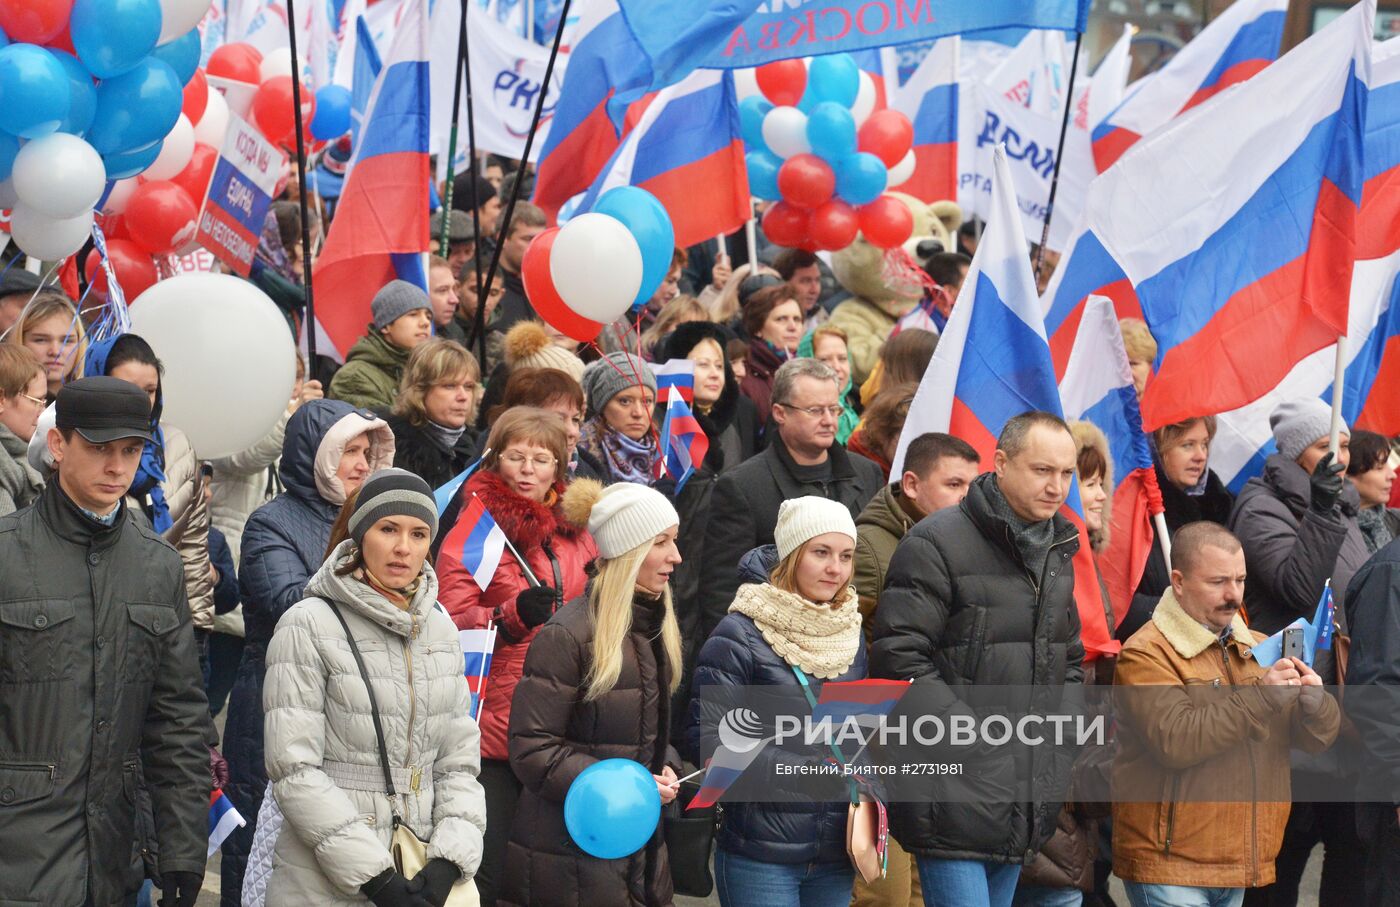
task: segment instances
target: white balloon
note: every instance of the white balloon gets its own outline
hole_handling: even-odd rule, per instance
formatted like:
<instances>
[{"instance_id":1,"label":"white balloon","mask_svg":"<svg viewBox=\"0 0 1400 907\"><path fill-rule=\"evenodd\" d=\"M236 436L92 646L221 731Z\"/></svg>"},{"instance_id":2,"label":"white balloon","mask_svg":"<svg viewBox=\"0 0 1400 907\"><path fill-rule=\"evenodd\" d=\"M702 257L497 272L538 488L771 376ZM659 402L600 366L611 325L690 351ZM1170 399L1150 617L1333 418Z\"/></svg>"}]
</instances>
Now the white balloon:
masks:
<instances>
[{"instance_id":1,"label":"white balloon","mask_svg":"<svg viewBox=\"0 0 1400 907\"><path fill-rule=\"evenodd\" d=\"M266 436L282 415L294 385L294 345L284 318L266 295L250 283L230 275L192 273L160 281L141 294L131 305L132 331L146 339L165 366L163 421L184 431L201 458L218 458L242 451Z\"/></svg>"},{"instance_id":2,"label":"white balloon","mask_svg":"<svg viewBox=\"0 0 1400 907\"><path fill-rule=\"evenodd\" d=\"M102 212L106 214L119 214L124 211L128 199L140 183L136 177L119 180L115 182L102 208Z\"/></svg>"},{"instance_id":3,"label":"white balloon","mask_svg":"<svg viewBox=\"0 0 1400 907\"><path fill-rule=\"evenodd\" d=\"M29 256L46 261L57 261L77 252L84 244L90 234L94 215L90 208L84 213L72 218L53 218L22 203L17 203L12 210L10 228L12 238L18 247Z\"/></svg>"},{"instance_id":4,"label":"white balloon","mask_svg":"<svg viewBox=\"0 0 1400 907\"><path fill-rule=\"evenodd\" d=\"M776 155L783 159L799 154L810 153L811 148L806 135L807 115L794 106L780 106L774 108L765 115L762 126L762 134L765 142Z\"/></svg>"},{"instance_id":5,"label":"white balloon","mask_svg":"<svg viewBox=\"0 0 1400 907\"><path fill-rule=\"evenodd\" d=\"M642 275L642 256L637 242L625 225L611 215L589 212L574 217L558 232L550 253L550 272L555 286L564 302L578 315L605 324L615 321L628 311L640 290Z\"/></svg>"},{"instance_id":6,"label":"white balloon","mask_svg":"<svg viewBox=\"0 0 1400 907\"><path fill-rule=\"evenodd\" d=\"M182 36L198 25L210 8L212 0L160 0L162 19L162 28L157 44L162 45Z\"/></svg>"},{"instance_id":7,"label":"white balloon","mask_svg":"<svg viewBox=\"0 0 1400 907\"><path fill-rule=\"evenodd\" d=\"M0 181L0 209L9 209L14 207L18 202L18 197L15 192L12 180L8 179Z\"/></svg>"},{"instance_id":8,"label":"white balloon","mask_svg":"<svg viewBox=\"0 0 1400 907\"><path fill-rule=\"evenodd\" d=\"M207 144L218 150L222 150L224 139L227 131L229 118L229 109L222 93L211 87L205 109L199 121L193 128L194 140L198 143Z\"/></svg>"},{"instance_id":9,"label":"white balloon","mask_svg":"<svg viewBox=\"0 0 1400 907\"><path fill-rule=\"evenodd\" d=\"M914 175L916 163L914 153L911 149L894 167L888 169L887 187L895 187L901 185Z\"/></svg>"},{"instance_id":10,"label":"white balloon","mask_svg":"<svg viewBox=\"0 0 1400 907\"><path fill-rule=\"evenodd\" d=\"M858 129L874 111L877 100L876 88L872 76L863 70L860 74L860 83L857 96L851 108Z\"/></svg>"},{"instance_id":11,"label":"white balloon","mask_svg":"<svg viewBox=\"0 0 1400 907\"><path fill-rule=\"evenodd\" d=\"M172 130L165 136L163 145L156 159L142 174L147 180L168 180L178 175L188 165L194 149L195 141L194 128L185 115L181 114Z\"/></svg>"},{"instance_id":12,"label":"white balloon","mask_svg":"<svg viewBox=\"0 0 1400 907\"><path fill-rule=\"evenodd\" d=\"M26 142L15 157L11 179L20 202L35 211L53 219L75 218L92 209L100 199L106 183L106 170L100 155L83 139L64 133L55 133Z\"/></svg>"},{"instance_id":13,"label":"white balloon","mask_svg":"<svg viewBox=\"0 0 1400 907\"><path fill-rule=\"evenodd\" d=\"M293 75L293 63L289 46L267 52L264 56L260 65L259 79L260 83L281 75L289 76Z\"/></svg>"}]
</instances>

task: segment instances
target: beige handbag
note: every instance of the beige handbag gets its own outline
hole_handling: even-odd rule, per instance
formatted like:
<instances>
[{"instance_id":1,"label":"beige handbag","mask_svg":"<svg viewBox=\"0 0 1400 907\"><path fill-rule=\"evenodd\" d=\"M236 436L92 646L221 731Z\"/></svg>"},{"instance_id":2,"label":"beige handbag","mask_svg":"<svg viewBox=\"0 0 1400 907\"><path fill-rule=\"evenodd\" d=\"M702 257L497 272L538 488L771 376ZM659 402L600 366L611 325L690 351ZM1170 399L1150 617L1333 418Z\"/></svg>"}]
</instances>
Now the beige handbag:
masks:
<instances>
[{"instance_id":1,"label":"beige handbag","mask_svg":"<svg viewBox=\"0 0 1400 907\"><path fill-rule=\"evenodd\" d=\"M868 885L885 877L887 829L885 807L880 801L862 794L859 803L849 803L846 834L848 856L855 870Z\"/></svg>"},{"instance_id":2,"label":"beige handbag","mask_svg":"<svg viewBox=\"0 0 1400 907\"><path fill-rule=\"evenodd\" d=\"M326 601L342 626L370 700L372 722L376 735L381 766L384 775L385 789L390 802L393 826L390 849L395 871L407 879L413 879L428 862L425 843L404 823L397 809L397 795L393 782L377 702L362 656L346 621L335 602ZM453 885L443 907L479 907L479 896L473 879L463 879Z\"/></svg>"}]
</instances>

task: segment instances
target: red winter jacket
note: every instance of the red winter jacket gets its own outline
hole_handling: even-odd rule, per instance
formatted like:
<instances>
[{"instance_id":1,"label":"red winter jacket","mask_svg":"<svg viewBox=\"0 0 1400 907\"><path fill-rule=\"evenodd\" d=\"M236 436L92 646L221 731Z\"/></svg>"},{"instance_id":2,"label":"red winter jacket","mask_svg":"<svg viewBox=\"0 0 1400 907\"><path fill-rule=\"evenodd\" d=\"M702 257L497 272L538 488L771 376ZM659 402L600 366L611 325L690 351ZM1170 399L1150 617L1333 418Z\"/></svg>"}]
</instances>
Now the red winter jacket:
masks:
<instances>
[{"instance_id":1,"label":"red winter jacket","mask_svg":"<svg viewBox=\"0 0 1400 907\"><path fill-rule=\"evenodd\" d=\"M526 652L539 627L525 628L516 612L515 597L529 585L516 558L507 549L488 588L483 592L453 553L444 547L435 564L440 586L439 599L460 629L484 628L493 620L499 632L483 694L480 722L482 759L508 760L507 732L512 698L523 669ZM563 589L561 604L583 594L586 582L585 567L598 553L588 532L565 521L558 504L552 508L514 494L498 474L482 470L473 475L464 488L464 493L475 493L502 531L528 563L529 569L542 584L557 588L555 566ZM565 487L559 482L553 491L561 495Z\"/></svg>"}]
</instances>

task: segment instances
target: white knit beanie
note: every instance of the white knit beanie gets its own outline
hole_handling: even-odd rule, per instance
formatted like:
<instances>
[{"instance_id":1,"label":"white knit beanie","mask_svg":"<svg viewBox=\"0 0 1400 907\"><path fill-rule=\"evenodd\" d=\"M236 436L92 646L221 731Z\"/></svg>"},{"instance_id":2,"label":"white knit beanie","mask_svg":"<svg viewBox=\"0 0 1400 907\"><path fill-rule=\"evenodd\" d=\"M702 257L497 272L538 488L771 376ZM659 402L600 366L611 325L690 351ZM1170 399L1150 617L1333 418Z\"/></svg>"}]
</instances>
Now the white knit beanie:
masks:
<instances>
[{"instance_id":1,"label":"white knit beanie","mask_svg":"<svg viewBox=\"0 0 1400 907\"><path fill-rule=\"evenodd\" d=\"M1288 460L1297 460L1303 451L1322 438L1331 435L1331 407L1316 396L1282 403L1271 414L1270 423L1279 453ZM1340 429L1342 435L1350 434L1344 421Z\"/></svg>"},{"instance_id":2,"label":"white knit beanie","mask_svg":"<svg viewBox=\"0 0 1400 907\"><path fill-rule=\"evenodd\" d=\"M855 541L857 537L857 529L847 508L838 502L815 496L806 496L783 501L780 505L774 536L780 560L785 559L805 542L819 535L835 532L845 534Z\"/></svg>"},{"instance_id":3,"label":"white knit beanie","mask_svg":"<svg viewBox=\"0 0 1400 907\"><path fill-rule=\"evenodd\" d=\"M606 559L616 558L653 539L667 530L679 525L679 517L671 502L662 494L645 485L624 482L614 484L602 489L590 511L587 522L589 532L595 540L600 555Z\"/></svg>"}]
</instances>

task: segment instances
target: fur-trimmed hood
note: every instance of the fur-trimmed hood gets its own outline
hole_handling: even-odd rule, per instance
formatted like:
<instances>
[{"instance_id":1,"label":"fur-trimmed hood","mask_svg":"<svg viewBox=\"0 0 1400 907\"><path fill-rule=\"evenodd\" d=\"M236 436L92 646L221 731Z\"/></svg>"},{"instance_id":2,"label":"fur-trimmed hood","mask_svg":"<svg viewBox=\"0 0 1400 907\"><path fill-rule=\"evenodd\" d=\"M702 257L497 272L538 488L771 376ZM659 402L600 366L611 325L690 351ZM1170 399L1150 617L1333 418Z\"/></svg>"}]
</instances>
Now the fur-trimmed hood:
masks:
<instances>
[{"instance_id":1,"label":"fur-trimmed hood","mask_svg":"<svg viewBox=\"0 0 1400 907\"><path fill-rule=\"evenodd\" d=\"M468 481L465 487L467 494L475 494L510 541L524 554L527 549L537 548L550 539L556 532L567 537L579 535L579 528L565 520L557 498L553 506L527 499L513 492L500 475L492 471L483 469L477 471ZM556 482L553 489L557 497L565 492L563 483Z\"/></svg>"},{"instance_id":2,"label":"fur-trimmed hood","mask_svg":"<svg viewBox=\"0 0 1400 907\"><path fill-rule=\"evenodd\" d=\"M1168 587L1153 613L1152 621L1177 653L1183 658L1192 659L1217 643L1218 637L1186 613L1175 597L1174 590ZM1246 624L1241 613L1237 612L1232 619L1233 641L1246 652L1265 637L1253 633Z\"/></svg>"}]
</instances>

